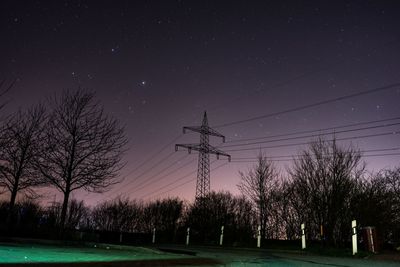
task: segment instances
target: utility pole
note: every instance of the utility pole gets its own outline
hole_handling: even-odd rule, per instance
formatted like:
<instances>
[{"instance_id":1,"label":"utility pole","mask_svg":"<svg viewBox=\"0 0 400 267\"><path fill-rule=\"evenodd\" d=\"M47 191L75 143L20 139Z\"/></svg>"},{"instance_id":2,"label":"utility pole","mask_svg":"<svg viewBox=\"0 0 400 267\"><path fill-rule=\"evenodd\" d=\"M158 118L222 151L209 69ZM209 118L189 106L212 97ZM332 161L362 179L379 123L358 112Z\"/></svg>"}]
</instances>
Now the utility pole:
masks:
<instances>
[{"instance_id":1,"label":"utility pole","mask_svg":"<svg viewBox=\"0 0 400 267\"><path fill-rule=\"evenodd\" d=\"M199 152L198 167L197 179L196 190L196 196L195 194L196 201L203 199L210 193L210 165L209 154L215 154L219 160L219 156L227 156L230 162L231 156L218 149L214 147L209 144L209 136L214 136L223 138L222 139L225 143L225 136L224 136L208 126L207 112L204 112L203 122L201 126L183 127L183 133L186 133L187 130L200 133L200 144L175 144L175 150L178 151L179 147L182 147L188 149L188 153L190 154L192 150Z\"/></svg>"}]
</instances>

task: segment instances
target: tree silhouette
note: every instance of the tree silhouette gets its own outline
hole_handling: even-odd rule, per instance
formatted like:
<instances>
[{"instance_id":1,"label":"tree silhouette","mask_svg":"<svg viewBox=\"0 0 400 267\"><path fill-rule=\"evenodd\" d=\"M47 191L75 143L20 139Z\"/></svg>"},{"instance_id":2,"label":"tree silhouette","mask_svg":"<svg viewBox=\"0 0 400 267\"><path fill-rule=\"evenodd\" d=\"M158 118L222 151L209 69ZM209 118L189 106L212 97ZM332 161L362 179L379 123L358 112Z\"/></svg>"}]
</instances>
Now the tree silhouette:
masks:
<instances>
[{"instance_id":1,"label":"tree silhouette","mask_svg":"<svg viewBox=\"0 0 400 267\"><path fill-rule=\"evenodd\" d=\"M137 231L140 225L140 218L143 217L143 205L135 201L131 201L127 198L118 197L118 198L100 203L94 208L91 215L92 219L95 229L108 231L119 232L128 232L133 230Z\"/></svg>"},{"instance_id":2,"label":"tree silhouette","mask_svg":"<svg viewBox=\"0 0 400 267\"><path fill-rule=\"evenodd\" d=\"M302 207L296 211L300 213L298 217L303 218L308 226L308 232L313 239L319 237L320 226L323 225L323 238L329 243L335 243L340 240L342 225L349 224L351 211L350 208L351 198L356 188L356 183L364 172L364 165L361 160L361 155L357 150L350 146L346 148L339 147L335 140L331 141L327 141L320 139L309 144L309 148L303 151L298 159L294 159L294 165L290 172L292 180L292 186L291 197L296 207Z\"/></svg>"},{"instance_id":3,"label":"tree silhouette","mask_svg":"<svg viewBox=\"0 0 400 267\"><path fill-rule=\"evenodd\" d=\"M35 159L37 158L40 144L40 135L42 131L45 115L45 109L40 105L24 111L20 111L6 121L4 129L1 134L1 139L5 141L0 152L0 186L10 192L9 211L8 220L11 219L18 191L24 190L28 193L35 194L31 187L34 186L43 185L44 181L40 177L35 167Z\"/></svg>"},{"instance_id":4,"label":"tree silhouette","mask_svg":"<svg viewBox=\"0 0 400 267\"><path fill-rule=\"evenodd\" d=\"M270 212L268 208L271 207L271 201L273 201L272 194L273 190L277 185L278 173L273 163L260 153L258 157L258 161L256 165L249 169L247 173L239 172L241 179L240 183L238 185L238 189L256 205L257 209L258 224L260 225L261 229L261 236L266 239L267 231L268 218Z\"/></svg>"},{"instance_id":5,"label":"tree silhouette","mask_svg":"<svg viewBox=\"0 0 400 267\"><path fill-rule=\"evenodd\" d=\"M80 89L74 92L64 91L60 97L55 96L48 101L52 109L45 130L46 141L43 146L43 150L37 162L37 166L45 179L64 195L60 221L60 227L64 228L70 194L74 190L82 189L91 192L103 192L110 186L118 182L117 175L119 171L123 166L122 157L126 140L123 128L119 126L118 121L105 115L103 109L94 99L94 94Z\"/></svg>"},{"instance_id":6,"label":"tree silhouette","mask_svg":"<svg viewBox=\"0 0 400 267\"><path fill-rule=\"evenodd\" d=\"M390 240L399 239L400 235L400 174L400 169L398 168L383 170L361 181L358 186L356 194L354 194L352 204L353 215L362 226L372 226L376 227L379 237L385 240Z\"/></svg>"}]
</instances>

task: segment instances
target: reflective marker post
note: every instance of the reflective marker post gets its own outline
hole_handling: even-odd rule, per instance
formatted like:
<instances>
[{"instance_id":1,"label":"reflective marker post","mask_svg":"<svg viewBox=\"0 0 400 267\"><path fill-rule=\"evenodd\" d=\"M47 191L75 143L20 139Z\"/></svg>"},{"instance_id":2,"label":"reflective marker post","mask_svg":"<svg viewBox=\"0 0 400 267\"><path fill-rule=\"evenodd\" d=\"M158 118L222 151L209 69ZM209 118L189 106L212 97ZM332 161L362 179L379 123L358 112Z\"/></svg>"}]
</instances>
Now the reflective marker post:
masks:
<instances>
[{"instance_id":1,"label":"reflective marker post","mask_svg":"<svg viewBox=\"0 0 400 267\"><path fill-rule=\"evenodd\" d=\"M222 246L223 242L224 228L224 226L221 226L220 242L220 246Z\"/></svg>"},{"instance_id":2,"label":"reflective marker post","mask_svg":"<svg viewBox=\"0 0 400 267\"><path fill-rule=\"evenodd\" d=\"M306 245L305 230L305 225L303 222L301 225L301 231L302 245L302 249L306 249Z\"/></svg>"},{"instance_id":3,"label":"reflective marker post","mask_svg":"<svg viewBox=\"0 0 400 267\"><path fill-rule=\"evenodd\" d=\"M353 255L354 255L358 252L357 249L357 233L356 224L356 220L353 220L351 224L352 228L352 247Z\"/></svg>"},{"instance_id":4,"label":"reflective marker post","mask_svg":"<svg viewBox=\"0 0 400 267\"><path fill-rule=\"evenodd\" d=\"M261 244L261 226L258 226L257 235L257 247L260 248Z\"/></svg>"},{"instance_id":5,"label":"reflective marker post","mask_svg":"<svg viewBox=\"0 0 400 267\"><path fill-rule=\"evenodd\" d=\"M190 231L190 227L187 228L186 244L188 246L189 245Z\"/></svg>"},{"instance_id":6,"label":"reflective marker post","mask_svg":"<svg viewBox=\"0 0 400 267\"><path fill-rule=\"evenodd\" d=\"M153 228L153 234L152 239L152 243L155 244L155 238L156 232L156 228Z\"/></svg>"}]
</instances>

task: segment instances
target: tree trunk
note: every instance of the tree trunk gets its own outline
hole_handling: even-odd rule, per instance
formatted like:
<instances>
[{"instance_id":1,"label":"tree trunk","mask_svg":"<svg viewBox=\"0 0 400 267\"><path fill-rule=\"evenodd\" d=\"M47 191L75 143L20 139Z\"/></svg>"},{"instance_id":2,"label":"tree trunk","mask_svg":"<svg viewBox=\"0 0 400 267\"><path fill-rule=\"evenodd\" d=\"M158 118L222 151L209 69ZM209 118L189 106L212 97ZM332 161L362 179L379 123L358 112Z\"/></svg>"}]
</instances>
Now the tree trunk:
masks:
<instances>
[{"instance_id":1,"label":"tree trunk","mask_svg":"<svg viewBox=\"0 0 400 267\"><path fill-rule=\"evenodd\" d=\"M60 223L60 229L62 229L63 230L65 226L65 223L67 212L69 200L70 190L69 185L68 185L65 192L64 193L64 198L61 212Z\"/></svg>"},{"instance_id":2,"label":"tree trunk","mask_svg":"<svg viewBox=\"0 0 400 267\"><path fill-rule=\"evenodd\" d=\"M11 191L11 196L9 206L9 211L11 214L14 208L17 194L18 190L18 186L14 186L12 192Z\"/></svg>"},{"instance_id":3,"label":"tree trunk","mask_svg":"<svg viewBox=\"0 0 400 267\"><path fill-rule=\"evenodd\" d=\"M16 184L13 187L11 192L11 196L9 204L9 208L7 218L7 222L10 230L13 228L14 224L14 211L16 199L17 194L18 190L18 180L16 180Z\"/></svg>"}]
</instances>

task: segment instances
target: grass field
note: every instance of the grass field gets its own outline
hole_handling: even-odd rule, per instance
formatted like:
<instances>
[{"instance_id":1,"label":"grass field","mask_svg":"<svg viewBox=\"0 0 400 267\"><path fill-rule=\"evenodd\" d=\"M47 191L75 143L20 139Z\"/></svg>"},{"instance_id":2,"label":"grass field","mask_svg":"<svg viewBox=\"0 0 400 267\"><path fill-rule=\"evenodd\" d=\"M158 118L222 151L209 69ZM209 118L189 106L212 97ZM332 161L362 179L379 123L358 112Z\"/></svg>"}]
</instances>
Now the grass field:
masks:
<instances>
[{"instance_id":1,"label":"grass field","mask_svg":"<svg viewBox=\"0 0 400 267\"><path fill-rule=\"evenodd\" d=\"M187 255L174 254L166 253L156 250L138 247L110 246L104 245L100 247L96 245L90 246L83 246L77 247L71 246L28 244L16 244L4 243L0 245L0 265L5 266L18 266L26 264L30 266L43 266L56 264L62 266L69 266L73 265L80 266L88 266L92 265L101 266L147 266L170 265L196 265L213 264L213 262L203 259Z\"/></svg>"}]
</instances>

